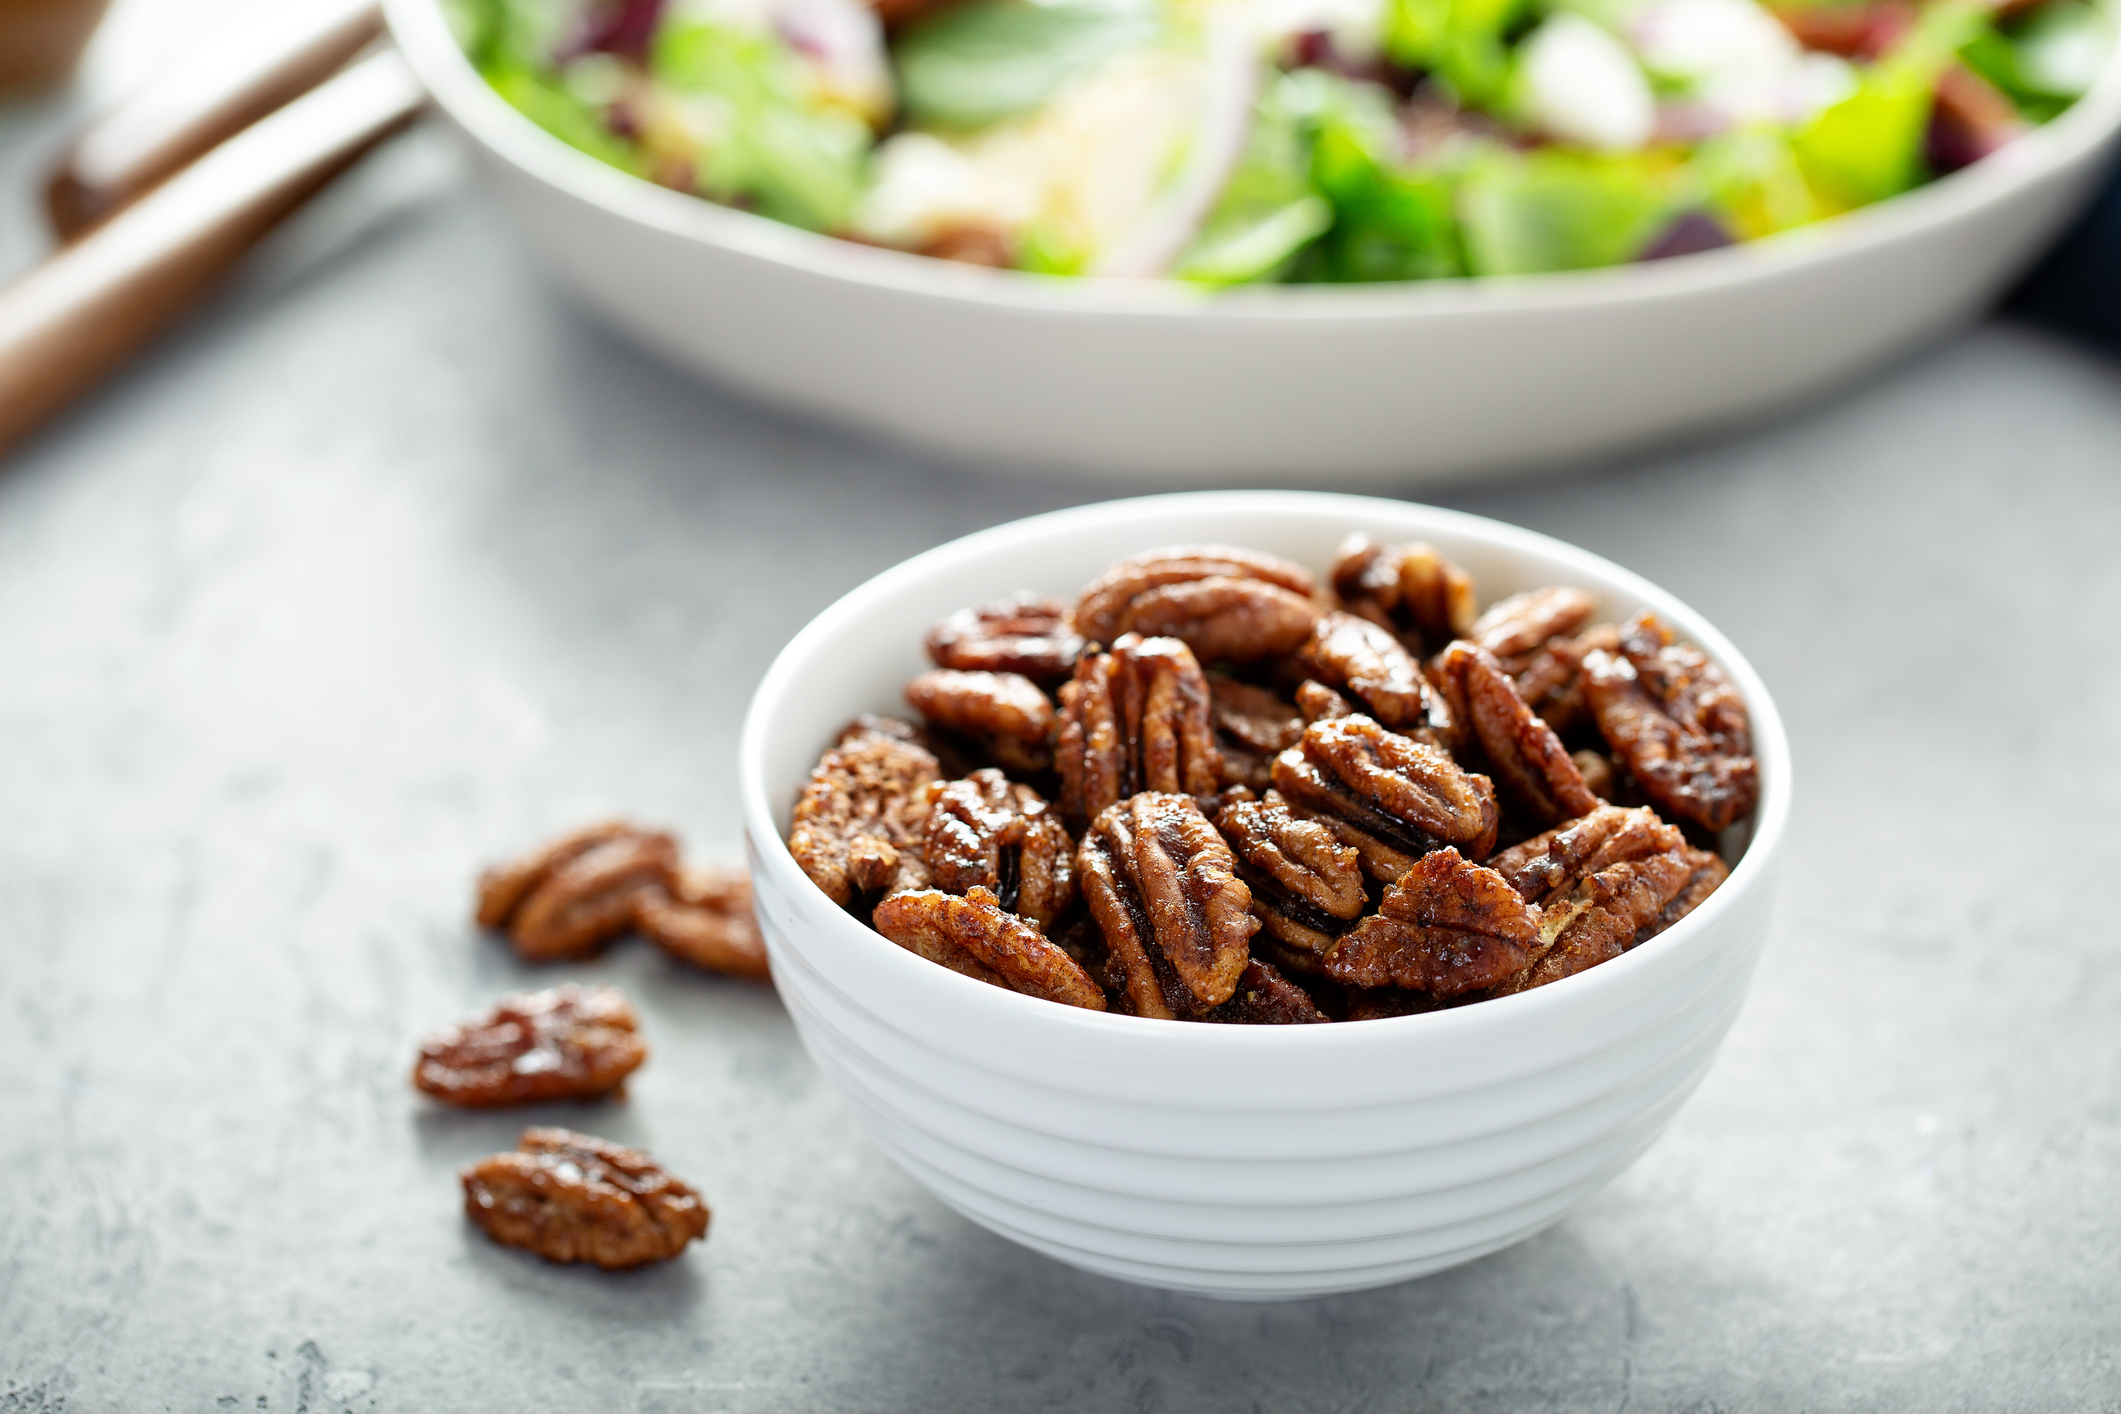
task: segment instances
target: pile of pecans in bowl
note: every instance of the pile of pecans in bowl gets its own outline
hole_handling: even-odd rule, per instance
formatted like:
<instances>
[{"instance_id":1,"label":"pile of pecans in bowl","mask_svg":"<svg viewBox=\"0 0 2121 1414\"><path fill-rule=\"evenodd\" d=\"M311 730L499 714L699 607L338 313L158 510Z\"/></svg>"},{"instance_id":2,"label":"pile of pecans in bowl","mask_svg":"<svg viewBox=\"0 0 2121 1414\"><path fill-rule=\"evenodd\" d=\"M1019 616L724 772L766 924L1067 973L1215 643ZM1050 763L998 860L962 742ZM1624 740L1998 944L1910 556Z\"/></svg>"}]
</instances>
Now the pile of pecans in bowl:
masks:
<instances>
[{"instance_id":1,"label":"pile of pecans in bowl","mask_svg":"<svg viewBox=\"0 0 2121 1414\"><path fill-rule=\"evenodd\" d=\"M1551 983L1616 957L1685 917L1729 875L1718 841L1748 821L1758 796L1746 707L1726 674L1647 611L1623 626L1594 622L1595 596L1565 585L1514 595L1479 611L1471 578L1425 543L1386 545L1358 534L1340 548L1323 591L1303 565L1227 545L1172 547L1117 562L1070 603L1027 594L951 614L926 640L935 668L905 688L920 723L866 716L848 726L814 769L794 808L789 850L818 887L902 947L980 981L1066 1004L1156 1018L1259 1024L1374 1019L1467 1004Z\"/></svg>"}]
</instances>

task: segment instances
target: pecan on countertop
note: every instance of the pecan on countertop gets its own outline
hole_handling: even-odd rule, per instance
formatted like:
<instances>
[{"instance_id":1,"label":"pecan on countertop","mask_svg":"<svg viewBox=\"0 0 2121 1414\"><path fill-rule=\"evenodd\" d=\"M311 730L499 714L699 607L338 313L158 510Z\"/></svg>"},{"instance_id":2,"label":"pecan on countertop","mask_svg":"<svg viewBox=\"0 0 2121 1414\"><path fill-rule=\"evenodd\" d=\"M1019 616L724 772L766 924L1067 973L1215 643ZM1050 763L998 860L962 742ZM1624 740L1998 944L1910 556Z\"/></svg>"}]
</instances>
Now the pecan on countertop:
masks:
<instances>
[{"instance_id":1,"label":"pecan on countertop","mask_svg":"<svg viewBox=\"0 0 2121 1414\"><path fill-rule=\"evenodd\" d=\"M889 892L926 886L929 881L922 850L929 783L939 777L936 755L918 744L869 723L859 722L847 730L813 770L794 807L788 848L805 873L839 906L852 907Z\"/></svg>"},{"instance_id":2,"label":"pecan on countertop","mask_svg":"<svg viewBox=\"0 0 2121 1414\"><path fill-rule=\"evenodd\" d=\"M1270 964L1255 958L1244 967L1230 999L1201 1018L1212 1023L1251 1025L1316 1024L1330 1021L1308 992L1285 977Z\"/></svg>"},{"instance_id":3,"label":"pecan on countertop","mask_svg":"<svg viewBox=\"0 0 2121 1414\"><path fill-rule=\"evenodd\" d=\"M1329 577L1339 607L1389 630L1415 656L1468 633L1475 620L1476 601L1473 582L1467 574L1426 543L1386 544L1359 532L1341 544Z\"/></svg>"},{"instance_id":4,"label":"pecan on countertop","mask_svg":"<svg viewBox=\"0 0 2121 1414\"><path fill-rule=\"evenodd\" d=\"M1051 764L1050 743L1055 720L1053 705L1038 685L1023 674L944 669L921 674L907 683L905 698L931 726L967 738L997 764L1009 770L1028 773L1044 770Z\"/></svg>"},{"instance_id":5,"label":"pecan on countertop","mask_svg":"<svg viewBox=\"0 0 2121 1414\"><path fill-rule=\"evenodd\" d=\"M559 1263L588 1262L606 1269L629 1268L676 1256L691 1241L706 1237L711 1211L695 1190L666 1172L645 1153L559 1128L530 1128L521 1137L517 1151L490 1156L460 1171L468 1217L494 1240Z\"/></svg>"},{"instance_id":6,"label":"pecan on countertop","mask_svg":"<svg viewBox=\"0 0 2121 1414\"><path fill-rule=\"evenodd\" d=\"M1476 746L1491 775L1519 816L1541 829L1588 814L1599 806L1575 763L1552 728L1532 711L1491 653L1467 640L1456 640L1440 656L1437 662L1467 747Z\"/></svg>"},{"instance_id":7,"label":"pecan on countertop","mask_svg":"<svg viewBox=\"0 0 2121 1414\"><path fill-rule=\"evenodd\" d=\"M1442 999L1503 984L1530 966L1540 953L1542 914L1538 906L1527 903L1498 872L1467 861L1448 847L1426 855L1385 893L1378 912L1365 919L1334 946L1325 961L1326 976L1347 985L1362 988L1393 987L1422 991Z\"/></svg>"},{"instance_id":8,"label":"pecan on countertop","mask_svg":"<svg viewBox=\"0 0 2121 1414\"><path fill-rule=\"evenodd\" d=\"M1751 753L1748 711L1730 679L1694 645L1675 642L1669 629L1647 610L1623 628L1619 652L1594 651L1585 658L1585 692L1601 730L1617 759L1663 813L1689 820L1712 832L1725 829L1752 812L1758 797L1757 765Z\"/></svg>"},{"instance_id":9,"label":"pecan on countertop","mask_svg":"<svg viewBox=\"0 0 2121 1414\"><path fill-rule=\"evenodd\" d=\"M1235 547L1207 545L1170 547L1117 562L1082 592L1070 614L1070 625L1088 641L1109 645L1128 632L1175 637L1188 643L1201 662L1247 662L1287 653L1305 640L1318 613L1314 579L1306 568L1274 556Z\"/></svg>"},{"instance_id":10,"label":"pecan on countertop","mask_svg":"<svg viewBox=\"0 0 2121 1414\"><path fill-rule=\"evenodd\" d=\"M747 870L738 865L716 864L681 869L668 894L644 894L637 900L634 922L637 931L671 955L706 970L768 983L772 982L765 945L754 914L751 880Z\"/></svg>"},{"instance_id":11,"label":"pecan on countertop","mask_svg":"<svg viewBox=\"0 0 2121 1414\"><path fill-rule=\"evenodd\" d=\"M974 887L964 898L934 888L897 893L881 901L875 912L877 930L904 948L973 978L1020 993L1091 1010L1106 1010L1105 994L1069 953L1022 919L1004 910L995 895L984 887Z\"/></svg>"},{"instance_id":12,"label":"pecan on countertop","mask_svg":"<svg viewBox=\"0 0 2121 1414\"><path fill-rule=\"evenodd\" d=\"M1422 854L1448 843L1477 858L1492 850L1501 819L1489 778L1463 771L1445 750L1390 731L1368 717L1359 715L1314 722L1297 745L1275 759L1275 785L1297 814L1326 823L1342 841L1360 851L1365 872L1384 883L1395 882Z\"/></svg>"},{"instance_id":13,"label":"pecan on countertop","mask_svg":"<svg viewBox=\"0 0 2121 1414\"><path fill-rule=\"evenodd\" d=\"M1211 716L1216 728L1222 783L1263 791L1270 787L1272 757L1297 742L1305 722L1297 708L1268 689L1218 675L1209 678Z\"/></svg>"},{"instance_id":14,"label":"pecan on countertop","mask_svg":"<svg viewBox=\"0 0 2121 1414\"><path fill-rule=\"evenodd\" d=\"M925 643L930 657L939 667L948 669L1016 673L1042 683L1055 683L1068 677L1083 646L1081 637L1066 625L1067 602L1023 592L1010 599L960 610L943 619L931 630Z\"/></svg>"},{"instance_id":15,"label":"pecan on countertop","mask_svg":"<svg viewBox=\"0 0 2121 1414\"><path fill-rule=\"evenodd\" d=\"M1109 949L1107 983L1120 1010L1151 1017L1195 1017L1230 999L1249 956L1249 941L1261 925L1250 913L1250 890L1238 876L1233 853L1189 794L1141 793L1102 811L1078 848L1078 872L1084 896Z\"/></svg>"},{"instance_id":16,"label":"pecan on countertop","mask_svg":"<svg viewBox=\"0 0 2121 1414\"><path fill-rule=\"evenodd\" d=\"M1016 914L1042 933L1050 931L1075 899L1074 843L1052 808L1032 787L1010 781L1001 771L987 767L960 781L932 784L923 848L936 888L962 896L979 886L993 892L1003 909Z\"/></svg>"},{"instance_id":17,"label":"pecan on countertop","mask_svg":"<svg viewBox=\"0 0 2121 1414\"><path fill-rule=\"evenodd\" d=\"M1143 790L1207 796L1220 787L1220 763L1211 722L1208 683L1191 650L1180 640L1126 634L1113 643L1109 652L1088 652L1077 662L1074 679L1063 686L1054 760L1061 778L1060 813L1071 830L1079 832L1104 809Z\"/></svg>"},{"instance_id":18,"label":"pecan on countertop","mask_svg":"<svg viewBox=\"0 0 2121 1414\"><path fill-rule=\"evenodd\" d=\"M678 868L678 849L672 836L619 822L606 822L578 831L515 862L486 872L480 881L476 920L485 926L503 928L519 955L536 962L584 955L632 926L637 902L642 896L667 892Z\"/></svg>"},{"instance_id":19,"label":"pecan on countertop","mask_svg":"<svg viewBox=\"0 0 2121 1414\"><path fill-rule=\"evenodd\" d=\"M1444 699L1435 691L1414 656L1386 628L1340 610L1321 617L1314 633L1296 655L1314 679L1359 701L1371 716L1387 727L1448 751L1456 744L1455 725Z\"/></svg>"},{"instance_id":20,"label":"pecan on countertop","mask_svg":"<svg viewBox=\"0 0 2121 1414\"><path fill-rule=\"evenodd\" d=\"M613 987L572 985L505 996L487 1013L432 1034L422 1043L412 1079L418 1089L446 1103L466 1107L491 1107L564 1099L593 1099L622 1091L625 1078L647 1058L647 1048L638 1033L638 1021L625 996Z\"/></svg>"},{"instance_id":21,"label":"pecan on countertop","mask_svg":"<svg viewBox=\"0 0 2121 1414\"><path fill-rule=\"evenodd\" d=\"M1213 815L1214 823L1232 849L1252 897L1251 909L1263 927L1252 943L1255 954L1265 951L1284 970L1310 974L1320 972L1326 952L1360 917L1367 903L1359 852L1321 822L1296 817L1279 794L1270 792L1264 800L1236 800L1221 805Z\"/></svg>"}]
</instances>

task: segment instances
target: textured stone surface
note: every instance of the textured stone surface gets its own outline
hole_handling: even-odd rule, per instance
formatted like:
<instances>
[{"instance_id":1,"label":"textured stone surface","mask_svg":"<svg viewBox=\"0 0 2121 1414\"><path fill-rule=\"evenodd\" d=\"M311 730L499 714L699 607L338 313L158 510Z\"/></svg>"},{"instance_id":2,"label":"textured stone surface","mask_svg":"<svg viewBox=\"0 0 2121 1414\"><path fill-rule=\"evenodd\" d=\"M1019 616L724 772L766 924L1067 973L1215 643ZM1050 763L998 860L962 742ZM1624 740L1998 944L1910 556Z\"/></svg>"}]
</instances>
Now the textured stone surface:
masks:
<instances>
[{"instance_id":1,"label":"textured stone surface","mask_svg":"<svg viewBox=\"0 0 2121 1414\"><path fill-rule=\"evenodd\" d=\"M737 850L732 733L751 686L781 641L844 587L937 540L1111 488L994 481L765 415L672 375L586 324L547 292L430 148L393 152L275 246L206 314L0 472L0 1411L106 1410L1087 1411L2121 1409L2121 975L2110 887L2120 719L2121 374L2071 348L1994 325L1792 421L1742 438L1544 481L1446 492L1442 500L1572 538L1666 584L1717 620L1760 666L1788 713L1801 779L1780 917L1752 999L1707 1083L1659 1147L1545 1236L1460 1270L1379 1293L1281 1306L1228 1306L1121 1286L1063 1269L962 1222L884 1160L813 1071L770 992L692 975L635 943L594 964L531 970L465 921L477 865L609 809L676 826L701 852ZM491 1245L462 1220L453 1169L549 1121L648 1147L714 1203L712 1237L682 1260L632 1276L558 1269ZM638 1000L654 1055L623 1105L445 1114L406 1084L416 1036L511 989L570 978L618 981Z\"/></svg>"}]
</instances>

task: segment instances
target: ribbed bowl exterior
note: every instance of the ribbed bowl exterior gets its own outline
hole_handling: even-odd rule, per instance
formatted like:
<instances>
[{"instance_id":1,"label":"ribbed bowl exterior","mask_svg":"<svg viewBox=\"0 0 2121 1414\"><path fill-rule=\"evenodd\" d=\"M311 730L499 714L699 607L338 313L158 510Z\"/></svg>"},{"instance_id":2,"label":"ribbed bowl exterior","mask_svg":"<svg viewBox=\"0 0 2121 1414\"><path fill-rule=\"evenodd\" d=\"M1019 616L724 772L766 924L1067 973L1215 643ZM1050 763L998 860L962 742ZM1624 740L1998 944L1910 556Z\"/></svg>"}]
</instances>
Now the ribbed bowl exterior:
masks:
<instances>
[{"instance_id":1,"label":"ribbed bowl exterior","mask_svg":"<svg viewBox=\"0 0 2121 1414\"><path fill-rule=\"evenodd\" d=\"M1558 542L1480 519L1397 502L1304 493L1213 493L1109 503L1008 525L919 556L848 595L788 646L760 688L744 733L742 772L757 907L780 991L813 1058L890 1155L942 1199L979 1224L1064 1262L1125 1280L1227 1298L1278 1299L1384 1285L1467 1261L1536 1233L1603 1186L1652 1143L1701 1079L1741 1005L1765 936L1789 794L1788 746L1772 703L1748 664L1691 610L1623 570ZM1599 590L1615 616L1648 604L1730 670L1751 708L1764 790L1750 845L1729 881L1701 909L1665 934L1592 972L1514 997L1420 1017L1314 1027L1216 1027L1083 1012L977 984L899 949L831 904L802 874L781 842L795 792L837 727L859 711L894 711L928 625L951 609L1023 588L1072 593L1114 557L1162 544L1217 540L1283 553L1322 569L1340 537L1357 528L1395 539L1427 539L1473 571L1485 599L1550 582Z\"/></svg>"}]
</instances>

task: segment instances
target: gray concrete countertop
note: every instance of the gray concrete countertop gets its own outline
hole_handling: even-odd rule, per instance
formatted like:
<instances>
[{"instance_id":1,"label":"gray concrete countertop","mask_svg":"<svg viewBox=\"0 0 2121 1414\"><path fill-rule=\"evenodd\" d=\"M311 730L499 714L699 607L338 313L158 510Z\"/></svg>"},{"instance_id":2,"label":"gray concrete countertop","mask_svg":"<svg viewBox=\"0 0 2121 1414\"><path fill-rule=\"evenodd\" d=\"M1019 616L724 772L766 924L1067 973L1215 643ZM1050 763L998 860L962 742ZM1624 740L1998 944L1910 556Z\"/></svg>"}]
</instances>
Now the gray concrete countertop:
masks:
<instances>
[{"instance_id":1,"label":"gray concrete countertop","mask_svg":"<svg viewBox=\"0 0 2121 1414\"><path fill-rule=\"evenodd\" d=\"M770 991L691 974L630 943L587 965L532 971L465 920L478 865L604 810L673 823L702 854L739 848L732 735L751 686L779 645L819 607L882 566L972 528L1114 492L1084 483L999 481L770 415L674 375L586 322L544 285L431 144L415 138L287 232L210 309L0 471L0 1411L205 1410L929 1411L2121 1410L2121 999L2111 861L2121 726L2121 372L2014 326L1988 325L1787 422L1713 444L1547 478L1427 494L1579 542L1665 584L1724 626L1778 692L1798 753L1798 804L1775 932L1751 999L1705 1086L1646 1158L1554 1230L1460 1270L1371 1294L1256 1308L1115 1285L1052 1264L960 1220L880 1156L812 1068ZM492 1245L463 1221L454 1168L511 1141L526 1120L557 1121L651 1148L713 1200L714 1234L682 1260L629 1276L553 1267ZM565 977L614 979L639 999L655 1054L623 1105L480 1115L438 1111L405 1083L414 1038L512 986ZM5 137L10 230L44 125L20 119Z\"/></svg>"}]
</instances>

